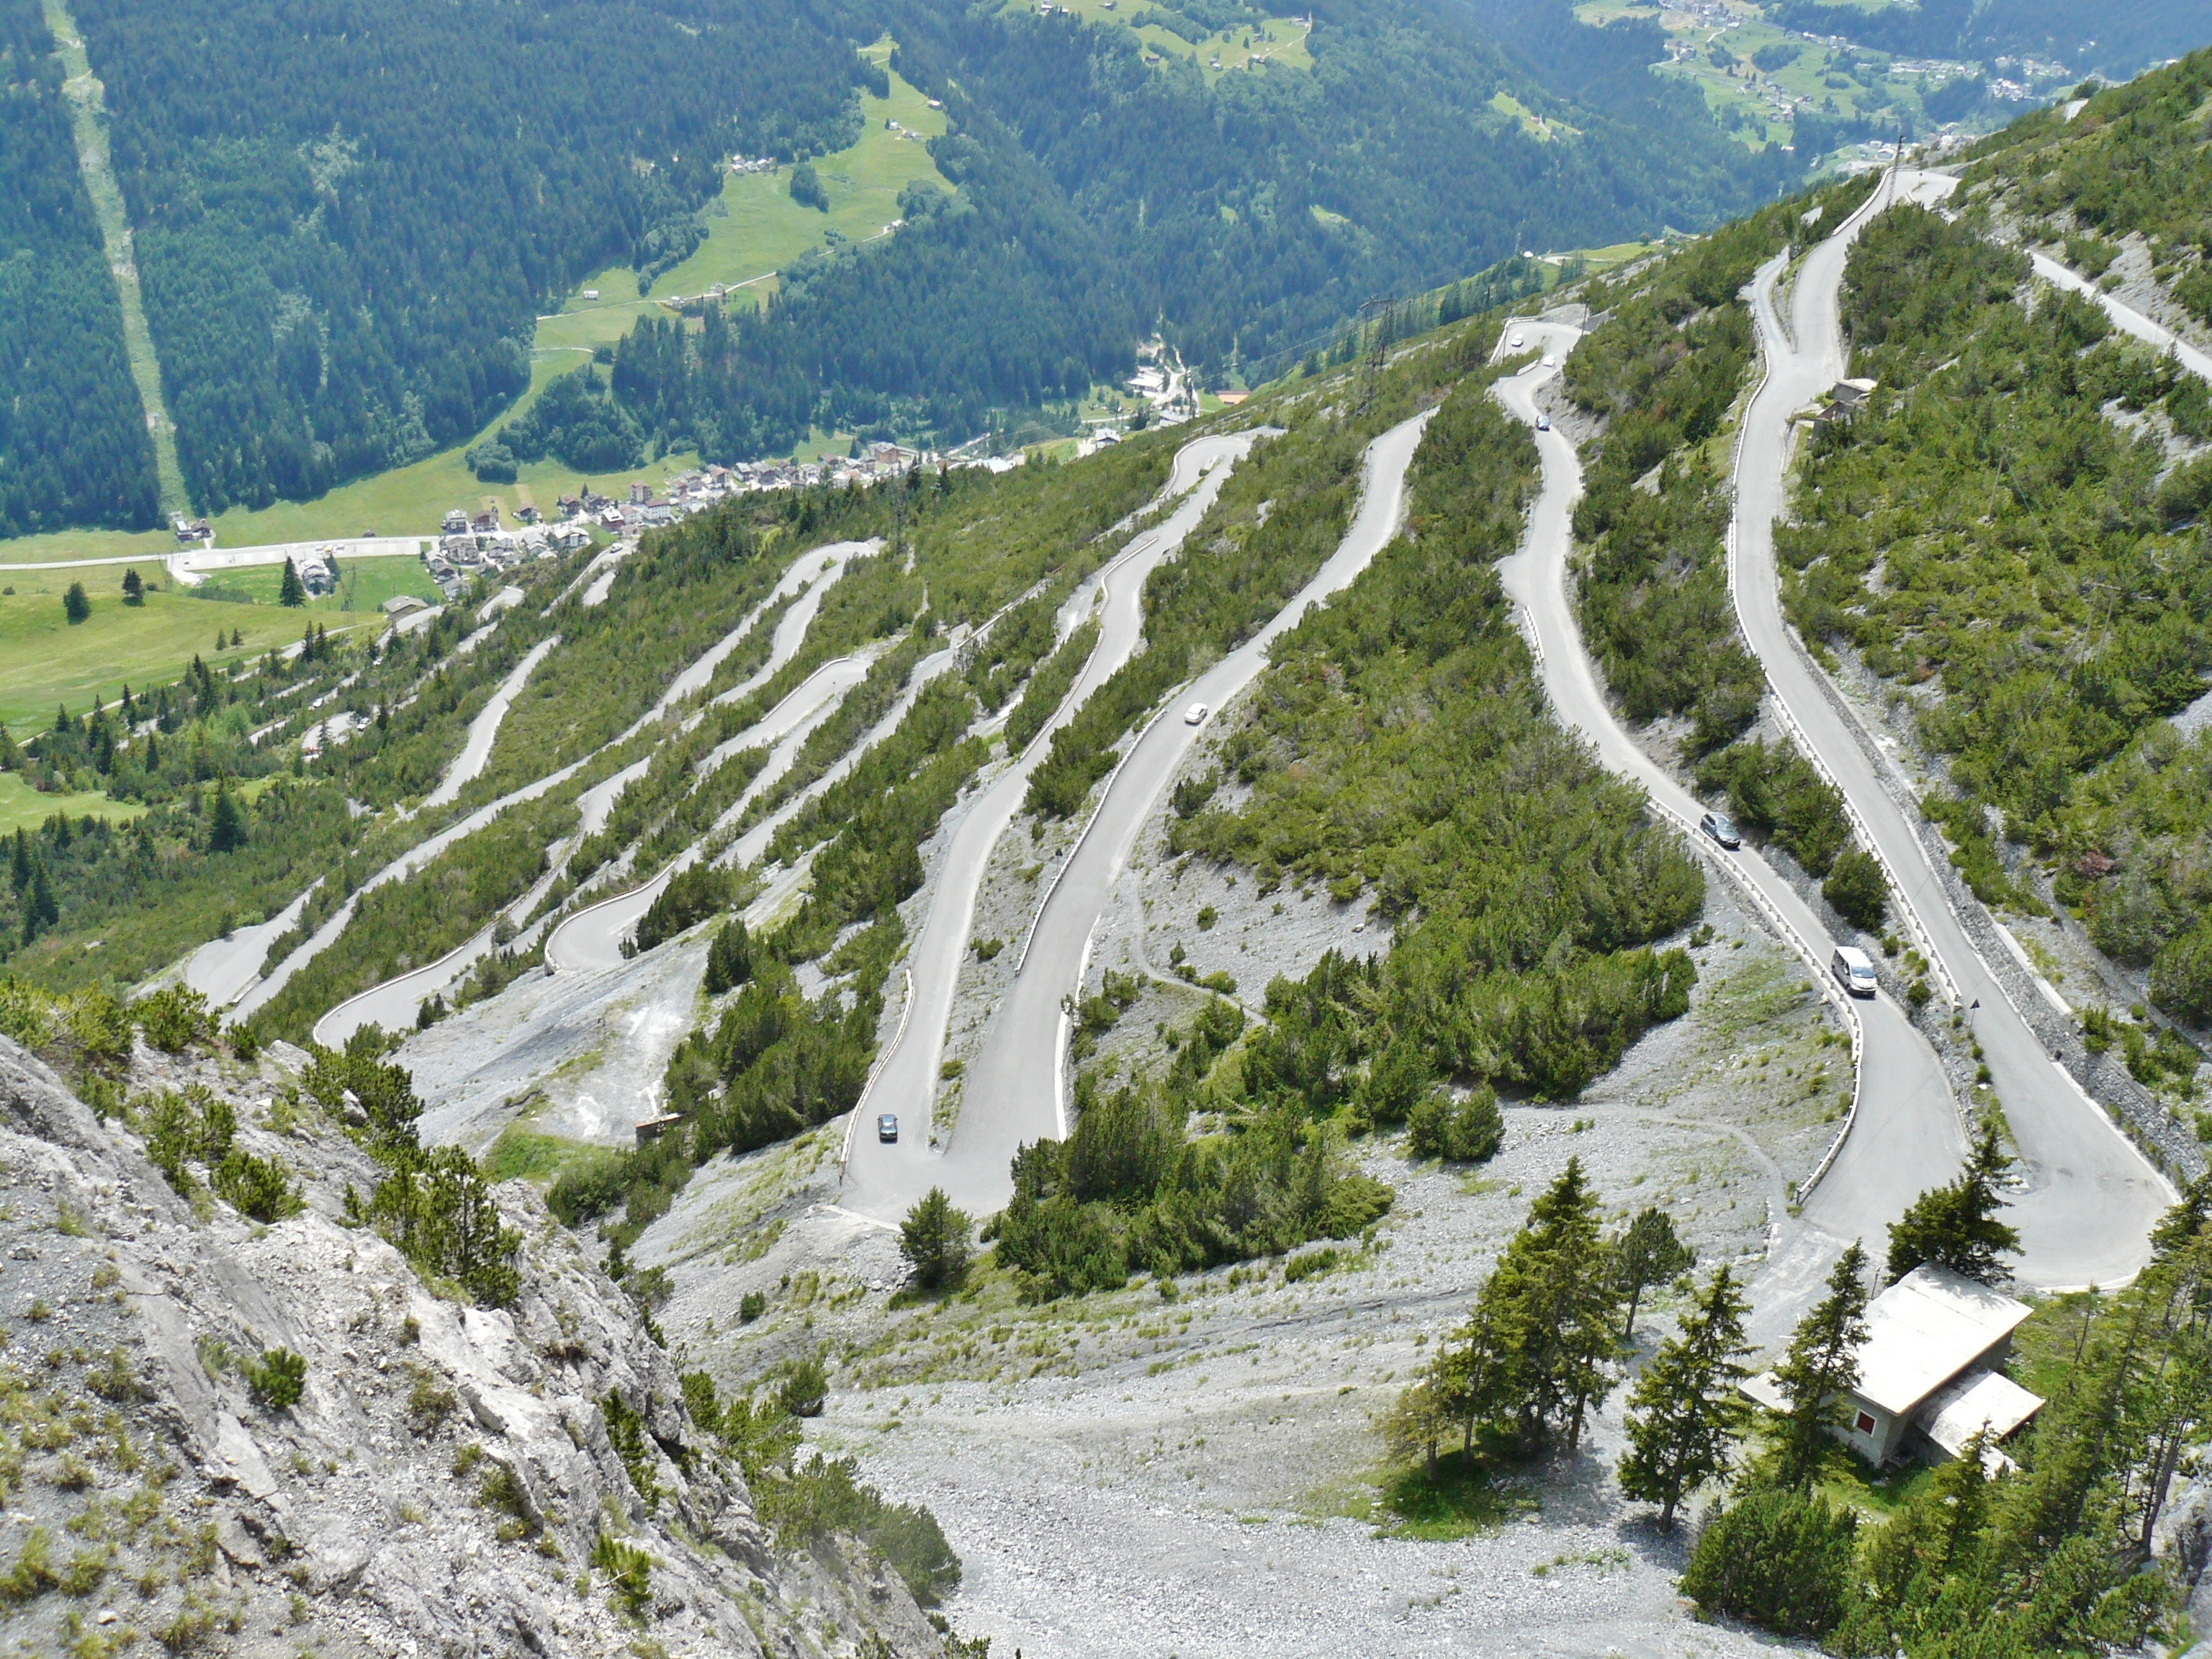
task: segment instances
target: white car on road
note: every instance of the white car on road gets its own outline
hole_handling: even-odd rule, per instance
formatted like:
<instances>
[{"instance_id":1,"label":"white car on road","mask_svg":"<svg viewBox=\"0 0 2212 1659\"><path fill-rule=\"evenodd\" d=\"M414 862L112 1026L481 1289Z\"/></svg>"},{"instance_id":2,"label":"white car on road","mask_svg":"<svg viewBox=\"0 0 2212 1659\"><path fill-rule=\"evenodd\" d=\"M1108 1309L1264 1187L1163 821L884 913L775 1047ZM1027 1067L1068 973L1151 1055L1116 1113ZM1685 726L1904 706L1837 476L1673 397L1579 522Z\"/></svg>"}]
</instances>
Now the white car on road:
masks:
<instances>
[{"instance_id":1,"label":"white car on road","mask_svg":"<svg viewBox=\"0 0 2212 1659\"><path fill-rule=\"evenodd\" d=\"M1521 332L1516 331L1510 337L1509 343L1509 349L1518 350L1523 348L1524 337Z\"/></svg>"},{"instance_id":2,"label":"white car on road","mask_svg":"<svg viewBox=\"0 0 2212 1659\"><path fill-rule=\"evenodd\" d=\"M1194 726L1202 724L1209 712L1208 705L1201 702L1193 703L1186 711L1183 717L1186 724Z\"/></svg>"}]
</instances>

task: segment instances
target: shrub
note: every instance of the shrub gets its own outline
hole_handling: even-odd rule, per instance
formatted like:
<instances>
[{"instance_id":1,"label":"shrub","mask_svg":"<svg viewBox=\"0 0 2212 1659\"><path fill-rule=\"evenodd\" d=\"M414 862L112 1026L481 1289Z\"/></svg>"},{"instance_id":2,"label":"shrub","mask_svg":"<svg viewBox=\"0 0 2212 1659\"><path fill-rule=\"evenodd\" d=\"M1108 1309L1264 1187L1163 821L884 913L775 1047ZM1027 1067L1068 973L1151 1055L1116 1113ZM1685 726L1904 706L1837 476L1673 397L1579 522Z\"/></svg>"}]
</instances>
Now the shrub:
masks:
<instances>
[{"instance_id":1,"label":"shrub","mask_svg":"<svg viewBox=\"0 0 2212 1659\"><path fill-rule=\"evenodd\" d=\"M625 1198L631 1154L604 1151L584 1155L564 1165L544 1194L547 1206L563 1224L574 1229L605 1212Z\"/></svg>"},{"instance_id":2,"label":"shrub","mask_svg":"<svg viewBox=\"0 0 2212 1659\"><path fill-rule=\"evenodd\" d=\"M766 1310L767 1299L764 1292L755 1291L744 1294L740 1302L739 1315L741 1322L749 1323L761 1317Z\"/></svg>"},{"instance_id":3,"label":"shrub","mask_svg":"<svg viewBox=\"0 0 2212 1659\"><path fill-rule=\"evenodd\" d=\"M784 1409L795 1418L808 1419L820 1416L825 1407L828 1388L825 1368L818 1356L810 1356L796 1363L781 1385L778 1396Z\"/></svg>"},{"instance_id":4,"label":"shrub","mask_svg":"<svg viewBox=\"0 0 2212 1659\"><path fill-rule=\"evenodd\" d=\"M1867 932L1879 932L1886 919L1888 887L1879 861L1872 854L1853 846L1838 854L1822 887L1823 896L1849 923Z\"/></svg>"},{"instance_id":5,"label":"shrub","mask_svg":"<svg viewBox=\"0 0 2212 1659\"><path fill-rule=\"evenodd\" d=\"M632 1617L641 1614L650 1601L652 1559L641 1549L624 1542L606 1533L600 1534L591 1554L591 1565L608 1577L611 1592Z\"/></svg>"},{"instance_id":6,"label":"shrub","mask_svg":"<svg viewBox=\"0 0 2212 1659\"><path fill-rule=\"evenodd\" d=\"M1503 1143L1504 1122L1493 1091L1486 1085L1474 1090L1465 1101L1454 1103L1444 1091L1433 1091L1414 1107L1407 1118L1409 1150L1418 1158L1437 1158L1456 1162L1483 1162L1494 1156Z\"/></svg>"},{"instance_id":7,"label":"shrub","mask_svg":"<svg viewBox=\"0 0 2212 1659\"><path fill-rule=\"evenodd\" d=\"M147 1156L179 1193L189 1195L195 1184L185 1165L194 1161L217 1169L229 1152L235 1131L235 1114L231 1105L201 1085L191 1084L183 1091L166 1091L151 1097L141 1097L133 1103L145 1140Z\"/></svg>"},{"instance_id":8,"label":"shrub","mask_svg":"<svg viewBox=\"0 0 2212 1659\"><path fill-rule=\"evenodd\" d=\"M255 1400L269 1410L278 1411L289 1409L302 1397L307 1367L304 1356L278 1347L265 1351L258 1362L249 1361L241 1365L240 1372Z\"/></svg>"},{"instance_id":9,"label":"shrub","mask_svg":"<svg viewBox=\"0 0 2212 1659\"><path fill-rule=\"evenodd\" d=\"M770 1521L787 1546L812 1542L839 1534L856 1537L879 1553L898 1572L920 1605L932 1607L960 1583L961 1565L931 1512L922 1506L887 1503L879 1492L856 1480L857 1466L852 1459L829 1460L817 1453L784 1480L767 1483L758 1494L763 1517Z\"/></svg>"},{"instance_id":10,"label":"shrub","mask_svg":"<svg viewBox=\"0 0 2212 1659\"><path fill-rule=\"evenodd\" d=\"M243 1214L263 1223L274 1223L304 1210L305 1201L289 1182L283 1166L275 1159L261 1158L234 1147L224 1155L211 1180L216 1194Z\"/></svg>"},{"instance_id":11,"label":"shrub","mask_svg":"<svg viewBox=\"0 0 2212 1659\"><path fill-rule=\"evenodd\" d=\"M1284 1278L1286 1285L1298 1283L1308 1278L1323 1274L1340 1266L1346 1258L1336 1247L1329 1246L1290 1257L1284 1264Z\"/></svg>"},{"instance_id":12,"label":"shrub","mask_svg":"<svg viewBox=\"0 0 2212 1659\"><path fill-rule=\"evenodd\" d=\"M141 1027L149 1045L168 1054L182 1054L191 1044L213 1042L218 1024L208 1010L204 995L179 985L156 991L132 1004L131 1011Z\"/></svg>"},{"instance_id":13,"label":"shrub","mask_svg":"<svg viewBox=\"0 0 2212 1659\"><path fill-rule=\"evenodd\" d=\"M1856 1516L1818 1495L1764 1488L1751 1492L1727 1508L1717 1508L1706 1519L1680 1582L1680 1591L1707 1612L1747 1620L1784 1637L1818 1636L1833 1628L1841 1616L1852 1565Z\"/></svg>"}]
</instances>

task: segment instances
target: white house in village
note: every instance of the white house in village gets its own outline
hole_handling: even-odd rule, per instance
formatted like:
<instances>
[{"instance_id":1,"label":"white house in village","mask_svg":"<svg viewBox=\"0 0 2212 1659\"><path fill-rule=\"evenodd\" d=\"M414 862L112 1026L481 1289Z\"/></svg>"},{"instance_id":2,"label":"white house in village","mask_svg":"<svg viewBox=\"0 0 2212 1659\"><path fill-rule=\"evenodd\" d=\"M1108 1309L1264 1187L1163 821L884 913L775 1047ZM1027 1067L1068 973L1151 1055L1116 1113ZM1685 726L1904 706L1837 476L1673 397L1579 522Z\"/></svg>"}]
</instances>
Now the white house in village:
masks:
<instances>
[{"instance_id":1,"label":"white house in village","mask_svg":"<svg viewBox=\"0 0 2212 1659\"><path fill-rule=\"evenodd\" d=\"M2013 1433L2039 1410L2044 1401L1998 1373L2014 1330L2031 1315L2028 1305L1944 1267L1930 1264L1917 1267L1871 1301L1867 1309L1868 1337L1858 1352L1859 1383L1845 1395L1850 1419L1835 1430L1839 1439L1878 1465L1914 1455L1956 1456L1973 1436L1986 1430L1992 1445ZM1743 1391L1759 1403L1780 1411L1787 1403L1769 1371L1747 1382Z\"/></svg>"}]
</instances>

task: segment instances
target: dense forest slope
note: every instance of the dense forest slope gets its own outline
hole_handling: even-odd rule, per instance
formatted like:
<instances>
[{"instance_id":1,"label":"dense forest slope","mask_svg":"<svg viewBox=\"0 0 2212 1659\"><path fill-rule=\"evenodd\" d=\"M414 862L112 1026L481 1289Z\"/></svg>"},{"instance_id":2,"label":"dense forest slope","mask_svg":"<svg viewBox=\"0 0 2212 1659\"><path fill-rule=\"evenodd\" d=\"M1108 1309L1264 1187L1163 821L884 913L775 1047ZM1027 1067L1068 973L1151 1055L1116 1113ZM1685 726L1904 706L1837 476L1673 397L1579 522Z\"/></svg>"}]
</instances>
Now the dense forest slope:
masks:
<instances>
[{"instance_id":1,"label":"dense forest slope","mask_svg":"<svg viewBox=\"0 0 2212 1659\"><path fill-rule=\"evenodd\" d=\"M0 538L78 524L138 529L156 521L158 501L154 453L126 360L120 306L103 257L100 231L76 163L63 73L35 0L0 0Z\"/></svg>"},{"instance_id":2,"label":"dense forest slope","mask_svg":"<svg viewBox=\"0 0 2212 1659\"><path fill-rule=\"evenodd\" d=\"M911 190L897 234L829 243L782 271L774 303L706 331L635 343L611 392L577 379L560 421L514 428L509 447L604 469L670 444L721 461L787 448L814 427L967 436L996 408L1036 409L1127 373L1134 342L1157 330L1209 372L1276 367L1378 295L1407 294L1484 267L1524 246L1583 246L1712 222L1768 198L1799 166L1781 147L1746 148L1717 129L1696 93L1644 72L1658 37L1645 24L1599 31L1547 0L1542 70L1498 39L1522 24L1421 0L1318 7L1308 30L1250 4L1191 0L1142 34L1111 16L971 8L942 0L857 0L833 9L652 0L533 9L336 4L146 7L85 0L74 16L98 83L187 495L202 513L307 497L469 440L529 386L534 325L592 273L627 264L643 291L698 247L733 154L799 161L842 151L860 131L860 89L885 90L885 71L855 46L890 36L895 70L943 103L951 131L930 143L942 188ZM8 276L42 319L27 386L85 395L11 406L3 534L68 524L147 525L153 488L112 296L102 287L46 25L31 0L9 0L5 51L10 210L27 219ZM1177 44L1253 32L1295 40L1229 72L1146 44L1164 27Z\"/></svg>"},{"instance_id":3,"label":"dense forest slope","mask_svg":"<svg viewBox=\"0 0 2212 1659\"><path fill-rule=\"evenodd\" d=\"M719 161L732 152L836 148L858 120L849 94L874 73L843 43L771 3L708 6L679 0L601 5L414 7L398 3L227 6L197 0L155 8L92 0L78 8L93 67L106 87L117 173L137 228L140 268L189 490L201 510L312 495L345 478L411 460L465 437L528 384L532 318L608 258L672 264L696 243L693 210L720 185Z\"/></svg>"}]
</instances>

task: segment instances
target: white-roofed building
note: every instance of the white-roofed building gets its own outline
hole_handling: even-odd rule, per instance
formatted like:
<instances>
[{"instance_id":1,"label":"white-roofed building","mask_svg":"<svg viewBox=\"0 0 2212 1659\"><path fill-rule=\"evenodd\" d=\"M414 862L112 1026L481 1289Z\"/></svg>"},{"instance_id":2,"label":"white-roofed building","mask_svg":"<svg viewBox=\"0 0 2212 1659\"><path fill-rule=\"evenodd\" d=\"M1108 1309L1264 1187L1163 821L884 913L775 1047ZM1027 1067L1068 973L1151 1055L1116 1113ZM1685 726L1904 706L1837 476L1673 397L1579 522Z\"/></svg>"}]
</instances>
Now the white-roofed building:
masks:
<instances>
[{"instance_id":1,"label":"white-roofed building","mask_svg":"<svg viewBox=\"0 0 2212 1659\"><path fill-rule=\"evenodd\" d=\"M1878 1465L1922 1450L1954 1457L1974 1435L1985 1431L1992 1444L2026 1423L2044 1401L1996 1372L2008 1349L2011 1334L2032 1311L2027 1304L1942 1267L1926 1263L1871 1300L1867 1310L1868 1337L1858 1351L1859 1382L1846 1395L1850 1416L1836 1431L1847 1444ZM1743 1390L1758 1402L1780 1411L1787 1406L1770 1371L1750 1380Z\"/></svg>"}]
</instances>

